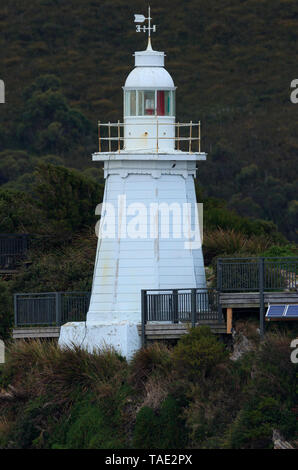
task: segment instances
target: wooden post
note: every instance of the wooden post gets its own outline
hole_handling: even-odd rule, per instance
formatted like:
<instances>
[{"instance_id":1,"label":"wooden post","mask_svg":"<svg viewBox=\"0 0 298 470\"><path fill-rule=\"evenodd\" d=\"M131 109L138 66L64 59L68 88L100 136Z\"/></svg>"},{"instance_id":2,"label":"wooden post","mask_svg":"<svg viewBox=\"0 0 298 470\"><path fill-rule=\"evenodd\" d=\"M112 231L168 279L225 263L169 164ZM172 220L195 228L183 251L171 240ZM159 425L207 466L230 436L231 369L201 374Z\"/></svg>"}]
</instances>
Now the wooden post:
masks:
<instances>
[{"instance_id":1,"label":"wooden post","mask_svg":"<svg viewBox=\"0 0 298 470\"><path fill-rule=\"evenodd\" d=\"M181 149L180 148L180 124L178 121L177 126L177 150Z\"/></svg>"},{"instance_id":2,"label":"wooden post","mask_svg":"<svg viewBox=\"0 0 298 470\"><path fill-rule=\"evenodd\" d=\"M227 308L227 334L231 334L232 330L232 323L233 309L231 308Z\"/></svg>"}]
</instances>

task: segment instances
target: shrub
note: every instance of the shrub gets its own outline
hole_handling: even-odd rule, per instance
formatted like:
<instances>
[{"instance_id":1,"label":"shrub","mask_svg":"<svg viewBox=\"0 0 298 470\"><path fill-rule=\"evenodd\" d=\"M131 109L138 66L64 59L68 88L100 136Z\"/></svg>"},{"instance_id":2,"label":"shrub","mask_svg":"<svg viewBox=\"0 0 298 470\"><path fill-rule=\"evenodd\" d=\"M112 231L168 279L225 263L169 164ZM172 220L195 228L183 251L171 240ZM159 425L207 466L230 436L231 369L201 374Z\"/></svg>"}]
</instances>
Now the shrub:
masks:
<instances>
[{"instance_id":1,"label":"shrub","mask_svg":"<svg viewBox=\"0 0 298 470\"><path fill-rule=\"evenodd\" d=\"M151 345L136 352L131 362L130 369L130 383L138 389L143 389L145 383L149 376L155 375L156 377L160 376L162 377L166 376L170 373L172 366L170 351L166 345L155 342Z\"/></svg>"},{"instance_id":2,"label":"shrub","mask_svg":"<svg viewBox=\"0 0 298 470\"><path fill-rule=\"evenodd\" d=\"M207 374L211 374L213 368L221 363L226 361L227 357L227 353L223 345L212 333L210 328L206 326L199 326L201 327L191 328L188 334L183 336L173 350L173 365L181 376L185 376L190 380L195 382L206 377Z\"/></svg>"},{"instance_id":3,"label":"shrub","mask_svg":"<svg viewBox=\"0 0 298 470\"><path fill-rule=\"evenodd\" d=\"M137 415L133 439L133 447L141 449L173 449L182 448L185 446L187 439L187 433L183 421L180 416L182 411L176 399L169 395L164 401L159 412L155 412L150 408L146 406L142 407Z\"/></svg>"},{"instance_id":4,"label":"shrub","mask_svg":"<svg viewBox=\"0 0 298 470\"><path fill-rule=\"evenodd\" d=\"M70 416L62 424L62 432L58 429L51 438L52 448L77 449L102 449L125 448L125 436L121 430L121 422L114 419L109 419L106 415L103 405L95 402L93 396L88 396L85 398L78 400L71 411Z\"/></svg>"},{"instance_id":5,"label":"shrub","mask_svg":"<svg viewBox=\"0 0 298 470\"><path fill-rule=\"evenodd\" d=\"M272 448L273 446L272 439L273 429L277 427L278 428L284 413L281 411L280 404L277 400L271 397L260 398L256 397L247 404L239 413L236 419L232 425L228 434L228 438L226 442L225 447L236 449L242 448L251 449L257 449Z\"/></svg>"}]
</instances>

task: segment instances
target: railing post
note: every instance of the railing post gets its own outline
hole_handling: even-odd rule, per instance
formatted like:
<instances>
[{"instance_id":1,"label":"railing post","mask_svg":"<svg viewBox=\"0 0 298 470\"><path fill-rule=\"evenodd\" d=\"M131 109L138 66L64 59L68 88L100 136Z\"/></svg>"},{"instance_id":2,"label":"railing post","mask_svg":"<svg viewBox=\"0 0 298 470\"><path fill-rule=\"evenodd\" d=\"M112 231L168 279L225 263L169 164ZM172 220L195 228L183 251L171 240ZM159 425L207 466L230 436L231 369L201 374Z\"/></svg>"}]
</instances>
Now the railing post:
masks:
<instances>
[{"instance_id":1,"label":"railing post","mask_svg":"<svg viewBox=\"0 0 298 470\"><path fill-rule=\"evenodd\" d=\"M98 121L98 131L99 147L99 152L101 152L101 142L100 127L100 121Z\"/></svg>"},{"instance_id":2,"label":"railing post","mask_svg":"<svg viewBox=\"0 0 298 470\"><path fill-rule=\"evenodd\" d=\"M178 291L179 290L175 289L173 291L173 323L178 323Z\"/></svg>"},{"instance_id":3,"label":"railing post","mask_svg":"<svg viewBox=\"0 0 298 470\"><path fill-rule=\"evenodd\" d=\"M191 319L192 327L194 328L196 324L196 289L191 289Z\"/></svg>"},{"instance_id":4,"label":"railing post","mask_svg":"<svg viewBox=\"0 0 298 470\"><path fill-rule=\"evenodd\" d=\"M190 129L189 144L189 153L191 153L192 145L192 121L190 121Z\"/></svg>"},{"instance_id":5,"label":"railing post","mask_svg":"<svg viewBox=\"0 0 298 470\"><path fill-rule=\"evenodd\" d=\"M111 152L111 124L109 120L108 127L108 138L109 136L108 142L109 148L109 152Z\"/></svg>"},{"instance_id":6,"label":"railing post","mask_svg":"<svg viewBox=\"0 0 298 470\"><path fill-rule=\"evenodd\" d=\"M217 320L220 322L222 322L224 321L223 312L220 296L220 292L218 290L215 294L217 309L218 316Z\"/></svg>"},{"instance_id":7,"label":"railing post","mask_svg":"<svg viewBox=\"0 0 298 470\"><path fill-rule=\"evenodd\" d=\"M118 153L120 153L120 122L118 119Z\"/></svg>"},{"instance_id":8,"label":"railing post","mask_svg":"<svg viewBox=\"0 0 298 470\"><path fill-rule=\"evenodd\" d=\"M261 337L263 337L265 332L265 321L264 300L264 258L260 257L262 258L259 258L259 292L260 312L260 333Z\"/></svg>"},{"instance_id":9,"label":"railing post","mask_svg":"<svg viewBox=\"0 0 298 470\"><path fill-rule=\"evenodd\" d=\"M222 261L219 257L217 260L217 289L219 293L221 292L222 288Z\"/></svg>"},{"instance_id":10,"label":"railing post","mask_svg":"<svg viewBox=\"0 0 298 470\"><path fill-rule=\"evenodd\" d=\"M17 294L14 294L14 322L16 328L18 325L18 320L17 303Z\"/></svg>"},{"instance_id":11,"label":"railing post","mask_svg":"<svg viewBox=\"0 0 298 470\"><path fill-rule=\"evenodd\" d=\"M145 328L146 330L147 316L147 291L145 290L141 290L141 337L141 341L142 347L145 347L146 343L146 333Z\"/></svg>"},{"instance_id":12,"label":"railing post","mask_svg":"<svg viewBox=\"0 0 298 470\"><path fill-rule=\"evenodd\" d=\"M62 294L60 292L56 292L55 295L56 313L56 324L59 325L61 324L62 315L61 314L61 308L62 304L61 299Z\"/></svg>"}]
</instances>

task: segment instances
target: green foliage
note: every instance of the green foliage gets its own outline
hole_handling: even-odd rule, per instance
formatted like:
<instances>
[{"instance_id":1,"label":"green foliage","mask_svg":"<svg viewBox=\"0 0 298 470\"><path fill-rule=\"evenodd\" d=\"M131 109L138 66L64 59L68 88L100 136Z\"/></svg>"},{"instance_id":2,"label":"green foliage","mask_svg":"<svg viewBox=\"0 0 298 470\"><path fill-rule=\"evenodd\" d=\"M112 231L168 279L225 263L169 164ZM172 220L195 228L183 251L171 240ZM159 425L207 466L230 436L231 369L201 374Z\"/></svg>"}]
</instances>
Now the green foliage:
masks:
<instances>
[{"instance_id":1,"label":"green foliage","mask_svg":"<svg viewBox=\"0 0 298 470\"><path fill-rule=\"evenodd\" d=\"M28 195L20 191L6 190L0 189L0 232L5 233L32 233L36 227L42 225L43 221L42 212L37 208L34 200Z\"/></svg>"},{"instance_id":2,"label":"green foliage","mask_svg":"<svg viewBox=\"0 0 298 470\"><path fill-rule=\"evenodd\" d=\"M79 231L95 222L95 209L97 205L102 199L103 187L95 183L95 181L83 176L78 172L74 170L67 170L66 168L49 164L40 164L37 169L35 192L38 199L38 204L45 212L53 231L58 232L68 232Z\"/></svg>"},{"instance_id":3,"label":"green foliage","mask_svg":"<svg viewBox=\"0 0 298 470\"><path fill-rule=\"evenodd\" d=\"M239 449L243 448L254 449L258 449L273 448L272 438L273 430L277 427L279 427L283 414L280 408L280 403L275 399L271 397L261 398L256 397L256 398L247 404L239 413L230 430L229 436L226 445L228 448Z\"/></svg>"},{"instance_id":4,"label":"green foliage","mask_svg":"<svg viewBox=\"0 0 298 470\"><path fill-rule=\"evenodd\" d=\"M284 241L283 237L277 231L277 227L271 222L239 216L235 211L228 209L224 201L213 198L207 198L204 203L204 228L208 231L219 229L228 230L248 236L262 236L274 239L277 241Z\"/></svg>"},{"instance_id":5,"label":"green foliage","mask_svg":"<svg viewBox=\"0 0 298 470\"><path fill-rule=\"evenodd\" d=\"M59 448L68 449L118 449L123 448L123 435L121 435L121 430L120 423L110 419L110 417L105 415L103 406L95 402L91 395L85 398L77 401L71 411L71 418L66 420L58 425L50 439L51 447L55 449ZM57 442L54 441L58 438Z\"/></svg>"},{"instance_id":6,"label":"green foliage","mask_svg":"<svg viewBox=\"0 0 298 470\"><path fill-rule=\"evenodd\" d=\"M15 180L19 177L25 173L32 173L34 168L34 158L26 152L18 150L7 150L0 153L0 185L12 180Z\"/></svg>"},{"instance_id":7,"label":"green foliage","mask_svg":"<svg viewBox=\"0 0 298 470\"><path fill-rule=\"evenodd\" d=\"M287 244L282 246L278 245L274 245L269 248L261 254L265 257L290 257L297 256L298 251L297 249L297 245L293 244Z\"/></svg>"},{"instance_id":8,"label":"green foliage","mask_svg":"<svg viewBox=\"0 0 298 470\"><path fill-rule=\"evenodd\" d=\"M188 334L182 337L173 352L173 356L174 366L180 374L195 382L204 379L206 375L211 373L212 369L227 360L227 353L223 345L216 337L207 326L201 326L199 327L191 328Z\"/></svg>"},{"instance_id":9,"label":"green foliage","mask_svg":"<svg viewBox=\"0 0 298 470\"><path fill-rule=\"evenodd\" d=\"M227 349L204 327L190 331L173 349L149 347L148 355L135 355L135 361L128 365L124 359L112 350L97 351L91 354L77 347L61 349L54 343L36 341L14 343L9 348L5 365L1 368L0 433L0 445L5 448L56 448L60 449L99 448L117 449L122 448L168 449L185 448L271 448L273 428L277 430L290 442L295 441L298 435L296 398L297 390L297 366L289 361L291 337L281 333L268 334L262 342L255 342L255 349L244 355L236 361L227 360ZM143 380L143 387L137 386ZM160 394L159 400L153 399Z\"/></svg>"},{"instance_id":10,"label":"green foliage","mask_svg":"<svg viewBox=\"0 0 298 470\"><path fill-rule=\"evenodd\" d=\"M141 449L175 449L184 448L187 436L183 421L180 416L181 410L176 400L173 397L169 396L163 402L159 413L157 415L151 408L144 406L137 414L133 440L133 447Z\"/></svg>"},{"instance_id":11,"label":"green foliage","mask_svg":"<svg viewBox=\"0 0 298 470\"><path fill-rule=\"evenodd\" d=\"M90 233L82 233L80 237L74 238L70 246L65 242L62 246L54 247L49 252L50 239L40 240L37 238L33 240L34 246L28 255L27 260L30 264L21 269L15 277L11 287L11 291L33 292L80 291L91 291L94 264L94 260L96 249L97 238L94 232L90 231Z\"/></svg>"},{"instance_id":12,"label":"green foliage","mask_svg":"<svg viewBox=\"0 0 298 470\"><path fill-rule=\"evenodd\" d=\"M22 116L22 120L17 129L17 133L21 143L34 152L40 153L44 152L53 153L60 155L66 155L73 150L75 146L79 144L82 137L86 137L90 129L90 124L86 118L78 111L69 106L66 99L60 91L60 81L56 76L47 75L41 76L28 88L24 91L24 111Z\"/></svg>"}]
</instances>

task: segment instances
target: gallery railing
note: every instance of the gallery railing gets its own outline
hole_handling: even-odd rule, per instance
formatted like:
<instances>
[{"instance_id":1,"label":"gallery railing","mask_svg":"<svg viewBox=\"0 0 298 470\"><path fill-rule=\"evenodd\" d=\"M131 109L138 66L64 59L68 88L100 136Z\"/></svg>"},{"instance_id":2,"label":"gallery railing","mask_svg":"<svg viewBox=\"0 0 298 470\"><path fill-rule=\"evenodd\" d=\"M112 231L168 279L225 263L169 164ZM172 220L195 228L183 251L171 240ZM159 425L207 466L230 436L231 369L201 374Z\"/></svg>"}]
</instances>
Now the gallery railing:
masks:
<instances>
[{"instance_id":1,"label":"gallery railing","mask_svg":"<svg viewBox=\"0 0 298 470\"><path fill-rule=\"evenodd\" d=\"M14 294L14 319L15 327L26 326L56 325L58 326L71 321L85 321L87 312L89 307L90 297L90 292L53 292L49 293L36 293Z\"/></svg>"},{"instance_id":2,"label":"gallery railing","mask_svg":"<svg viewBox=\"0 0 298 470\"><path fill-rule=\"evenodd\" d=\"M163 140L171 140L175 142L175 146L177 150L183 150L190 153L195 152L201 153L201 122L195 122L183 123L177 122L172 124L175 129L175 134L173 137L169 136L164 136L164 126L168 126L170 125L157 119L151 122L149 121L145 124L154 129L154 135L150 136L151 135L146 136L146 141L152 142L152 151L158 152L160 144ZM99 152L120 152L123 148L124 142L130 140L143 142L145 137L128 136L124 136L126 124L119 121L115 123L110 122L106 123L101 123L99 120L98 125L98 134ZM139 123L135 122L133 126L144 125L144 123Z\"/></svg>"}]
</instances>

